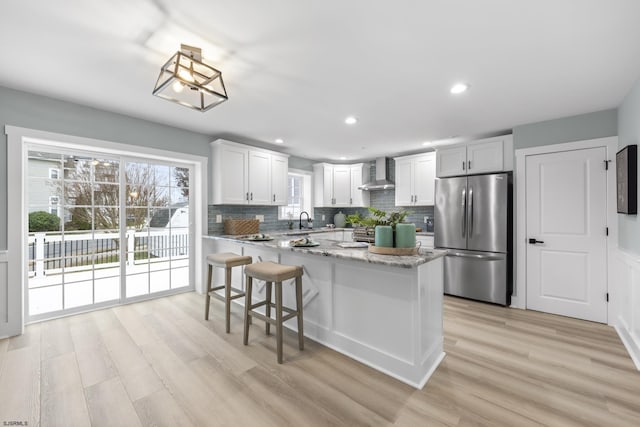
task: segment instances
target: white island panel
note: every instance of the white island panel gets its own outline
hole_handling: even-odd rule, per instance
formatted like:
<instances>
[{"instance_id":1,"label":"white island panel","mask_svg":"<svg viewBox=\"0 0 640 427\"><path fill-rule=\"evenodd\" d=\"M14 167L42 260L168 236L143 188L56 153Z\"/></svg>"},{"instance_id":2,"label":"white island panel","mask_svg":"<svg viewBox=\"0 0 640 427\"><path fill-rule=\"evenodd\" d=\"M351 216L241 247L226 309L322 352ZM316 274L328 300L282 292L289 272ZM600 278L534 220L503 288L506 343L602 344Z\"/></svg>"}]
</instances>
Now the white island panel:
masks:
<instances>
[{"instance_id":1,"label":"white island panel","mask_svg":"<svg viewBox=\"0 0 640 427\"><path fill-rule=\"evenodd\" d=\"M428 262L405 259L401 265L394 260L387 260L376 257L368 258L356 253L351 261L346 252L336 246L335 253L333 248L338 242L323 240L318 252L303 251L272 243L263 245L220 238L207 238L205 244L210 252L229 251L253 257L254 261L275 261L283 264L303 266L304 334L308 337L417 388L422 388L444 356L443 347L442 308L443 299L442 258L436 253L427 256ZM293 280L283 284L283 299L286 306L295 307ZM256 281L254 298L256 302L264 297L264 282ZM294 318L284 324L294 331L298 328ZM240 281L240 274L235 273L233 282ZM217 272L218 280L222 279L221 272ZM237 303L245 302L241 298Z\"/></svg>"}]
</instances>

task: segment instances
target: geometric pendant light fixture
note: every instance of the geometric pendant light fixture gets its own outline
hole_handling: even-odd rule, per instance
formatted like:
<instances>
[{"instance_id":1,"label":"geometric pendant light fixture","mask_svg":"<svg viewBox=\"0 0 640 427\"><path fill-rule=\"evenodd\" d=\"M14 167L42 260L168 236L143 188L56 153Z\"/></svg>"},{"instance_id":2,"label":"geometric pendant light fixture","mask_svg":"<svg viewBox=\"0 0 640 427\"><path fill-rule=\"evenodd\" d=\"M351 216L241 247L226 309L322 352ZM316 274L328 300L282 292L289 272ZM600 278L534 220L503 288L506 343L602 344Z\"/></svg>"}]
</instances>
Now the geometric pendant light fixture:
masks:
<instances>
[{"instance_id":1,"label":"geometric pendant light fixture","mask_svg":"<svg viewBox=\"0 0 640 427\"><path fill-rule=\"evenodd\" d=\"M172 101L184 106L204 112L223 102L228 99L226 89L220 71L202 62L201 49L182 44L180 51L176 52L162 67L153 91L153 95Z\"/></svg>"}]
</instances>

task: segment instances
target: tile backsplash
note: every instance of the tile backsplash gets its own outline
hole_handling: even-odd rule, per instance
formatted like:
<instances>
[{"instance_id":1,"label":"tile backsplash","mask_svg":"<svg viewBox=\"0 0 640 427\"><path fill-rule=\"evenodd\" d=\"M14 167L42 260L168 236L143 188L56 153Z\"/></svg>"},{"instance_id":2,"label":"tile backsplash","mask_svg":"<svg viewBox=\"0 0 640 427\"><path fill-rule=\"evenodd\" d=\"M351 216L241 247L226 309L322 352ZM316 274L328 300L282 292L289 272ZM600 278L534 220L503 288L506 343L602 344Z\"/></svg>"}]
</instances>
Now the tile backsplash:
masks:
<instances>
[{"instance_id":1,"label":"tile backsplash","mask_svg":"<svg viewBox=\"0 0 640 427\"><path fill-rule=\"evenodd\" d=\"M266 206L215 205L208 205L208 234L223 234L224 222L216 223L216 216L221 214L222 220L229 219L255 219L256 215L264 215L264 222L260 224L260 231L265 232L288 229L287 220L278 220L278 207ZM425 216L433 218L433 206L421 206L395 207L395 190L374 191L370 191L370 206L389 212L404 209L411 212L407 217L406 222L412 223L426 231ZM333 216L341 211L346 215L358 212L365 217L371 215L366 208L313 208L314 229L323 227L334 222ZM389 160L389 179L394 180L395 174L395 164L394 160ZM371 179L375 181L375 162L373 162L370 171ZM298 228L298 219L294 218L294 228ZM325 220L321 219L324 214Z\"/></svg>"}]
</instances>

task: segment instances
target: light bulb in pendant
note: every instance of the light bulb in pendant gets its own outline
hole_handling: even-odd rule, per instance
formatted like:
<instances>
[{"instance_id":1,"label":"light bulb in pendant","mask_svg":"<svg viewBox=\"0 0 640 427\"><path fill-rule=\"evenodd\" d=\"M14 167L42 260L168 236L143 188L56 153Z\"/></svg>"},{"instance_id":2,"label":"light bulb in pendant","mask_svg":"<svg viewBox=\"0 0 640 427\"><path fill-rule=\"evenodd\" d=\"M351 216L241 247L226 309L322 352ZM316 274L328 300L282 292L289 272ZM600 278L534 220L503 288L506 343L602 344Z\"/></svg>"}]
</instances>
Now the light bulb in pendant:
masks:
<instances>
[{"instance_id":1,"label":"light bulb in pendant","mask_svg":"<svg viewBox=\"0 0 640 427\"><path fill-rule=\"evenodd\" d=\"M183 91L184 85L183 83L179 81L175 81L172 86L172 89L177 93L179 93Z\"/></svg>"}]
</instances>

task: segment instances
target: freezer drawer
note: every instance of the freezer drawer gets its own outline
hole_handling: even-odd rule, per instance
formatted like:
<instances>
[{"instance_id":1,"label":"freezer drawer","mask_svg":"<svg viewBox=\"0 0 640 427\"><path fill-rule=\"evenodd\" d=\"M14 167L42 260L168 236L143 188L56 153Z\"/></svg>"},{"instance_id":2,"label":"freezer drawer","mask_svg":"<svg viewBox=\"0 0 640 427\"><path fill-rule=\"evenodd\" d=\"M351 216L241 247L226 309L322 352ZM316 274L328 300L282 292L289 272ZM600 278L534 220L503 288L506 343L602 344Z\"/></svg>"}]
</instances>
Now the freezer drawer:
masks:
<instances>
[{"instance_id":1,"label":"freezer drawer","mask_svg":"<svg viewBox=\"0 0 640 427\"><path fill-rule=\"evenodd\" d=\"M504 305L510 305L511 288L510 283L509 258L507 254L451 250L444 260L444 293L451 295Z\"/></svg>"}]
</instances>

